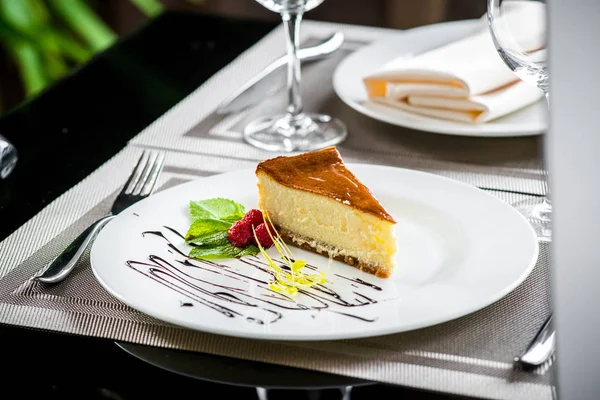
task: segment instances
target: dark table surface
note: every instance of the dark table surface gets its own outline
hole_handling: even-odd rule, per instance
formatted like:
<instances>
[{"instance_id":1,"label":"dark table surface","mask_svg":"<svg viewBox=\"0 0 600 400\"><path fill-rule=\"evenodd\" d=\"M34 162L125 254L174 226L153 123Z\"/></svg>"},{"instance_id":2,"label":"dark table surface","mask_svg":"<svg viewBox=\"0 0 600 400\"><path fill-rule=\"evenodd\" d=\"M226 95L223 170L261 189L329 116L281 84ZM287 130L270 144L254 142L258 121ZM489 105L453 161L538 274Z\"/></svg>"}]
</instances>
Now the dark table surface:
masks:
<instances>
[{"instance_id":1,"label":"dark table surface","mask_svg":"<svg viewBox=\"0 0 600 400\"><path fill-rule=\"evenodd\" d=\"M124 147L130 139L276 26L272 23L169 12L150 22L39 95L16 108L0 119L0 130L19 150L19 161L12 175L0 182L0 242L51 202L88 175ZM271 386L279 381L282 387L269 390L269 399L340 398L340 390L321 388L352 384L352 399L382 398L441 399L447 396L386 385L360 382L341 377L219 357L179 352L171 353L158 349L119 345L111 341L53 333L0 325L0 370L2 374L0 398L88 399L212 398L214 392L224 397L256 398L255 385ZM322 387L316 392L302 387L308 381L311 387Z\"/></svg>"}]
</instances>

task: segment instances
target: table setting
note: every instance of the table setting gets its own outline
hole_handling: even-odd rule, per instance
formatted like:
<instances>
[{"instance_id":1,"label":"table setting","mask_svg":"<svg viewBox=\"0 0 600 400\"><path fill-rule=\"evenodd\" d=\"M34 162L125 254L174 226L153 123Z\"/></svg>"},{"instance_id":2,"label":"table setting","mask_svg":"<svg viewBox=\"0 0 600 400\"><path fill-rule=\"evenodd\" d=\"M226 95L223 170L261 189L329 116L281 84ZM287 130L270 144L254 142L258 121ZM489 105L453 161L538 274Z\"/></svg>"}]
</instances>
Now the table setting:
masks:
<instances>
[{"instance_id":1,"label":"table setting","mask_svg":"<svg viewBox=\"0 0 600 400\"><path fill-rule=\"evenodd\" d=\"M282 15L282 24L248 24L246 41L227 51L225 34L195 56L202 37L215 27L226 32L236 24L211 17L167 13L93 62L87 83L102 77L101 66L120 60L125 49L139 51L143 65L160 70L155 89L170 82L181 91L166 98L141 82L139 93L121 95L110 89L98 101L122 110L153 110L129 125L118 118L106 123L124 126L98 144L97 158L69 181L67 189L10 221L15 227L0 240L0 325L107 341L134 358L172 373L220 384L252 388L259 399L277 398L276 390L304 390L316 398L364 398L384 389L413 390L426 398L546 399L555 397L550 261L551 213L547 175L540 147L547 128L547 75L544 62L544 4L535 1L489 0L488 13L479 19L439 23L404 31L310 20L310 11L323 0L289 2L257 0L264 7ZM0 165L7 165L1 184L14 188L20 172L40 161L17 132L36 107L24 107L0 121L0 129L14 144L0 136ZM56 95L73 102L90 95L83 76L68 76L73 92L59 86L41 96L40 104ZM110 120L110 113L83 106L82 120ZM146 56L141 49L152 39L159 44ZM0 210L7 220L12 208L8 198ZM78 154L69 150L68 163L77 164ZM68 118L60 114L56 127L66 125ZM81 122L78 134L94 128ZM206 68L193 74L189 63ZM116 73L137 74L135 67ZM78 148L90 148L83 138ZM156 102L139 100L156 95ZM196 32L198 20L207 24ZM169 66L168 56L180 63Z\"/></svg>"}]
</instances>

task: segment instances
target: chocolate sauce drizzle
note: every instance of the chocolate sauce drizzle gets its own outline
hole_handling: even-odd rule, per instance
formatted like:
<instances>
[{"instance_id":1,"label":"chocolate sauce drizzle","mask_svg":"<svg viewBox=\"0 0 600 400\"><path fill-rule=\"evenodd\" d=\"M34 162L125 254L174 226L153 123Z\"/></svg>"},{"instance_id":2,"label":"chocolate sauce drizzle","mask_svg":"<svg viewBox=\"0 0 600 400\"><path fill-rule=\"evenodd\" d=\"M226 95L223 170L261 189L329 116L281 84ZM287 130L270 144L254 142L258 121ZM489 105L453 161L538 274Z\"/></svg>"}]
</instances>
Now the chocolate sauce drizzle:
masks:
<instances>
[{"instance_id":1,"label":"chocolate sauce drizzle","mask_svg":"<svg viewBox=\"0 0 600 400\"><path fill-rule=\"evenodd\" d=\"M352 299L343 296L326 284L318 284L309 289L299 289L298 294L295 298L268 288L275 274L266 261L257 256L247 256L239 259L242 265L249 267L239 269L234 266L209 260L192 259L177 247L159 230L142 232L142 236L155 236L163 239L168 247L168 253L181 256L181 260L168 261L158 255L150 255L146 261L128 260L126 265L139 273L197 303L215 311L228 318L242 318L251 323L262 325L275 323L283 318L282 311L312 312L311 317L316 318L315 312L325 311L366 322L376 322L377 317L369 318L349 312L340 311L331 307L351 309L362 307L380 302L357 290L351 291ZM360 284L369 290L382 291L381 287L358 278L351 278L338 274L334 275L352 282L351 286L358 289ZM192 273L193 268L221 276L217 281L208 280L207 273L199 277ZM165 226L164 228L181 238L185 237L175 229ZM283 270L287 268L283 260L275 260ZM316 266L307 264L306 269L319 270ZM257 287L262 290L248 290ZM231 281L231 285L221 283ZM259 270L260 274L252 273Z\"/></svg>"},{"instance_id":2,"label":"chocolate sauce drizzle","mask_svg":"<svg viewBox=\"0 0 600 400\"><path fill-rule=\"evenodd\" d=\"M347 280L366 286L378 291L382 291L382 288L378 286L371 283L365 281L359 278L349 278L338 274L334 274L334 275Z\"/></svg>"}]
</instances>

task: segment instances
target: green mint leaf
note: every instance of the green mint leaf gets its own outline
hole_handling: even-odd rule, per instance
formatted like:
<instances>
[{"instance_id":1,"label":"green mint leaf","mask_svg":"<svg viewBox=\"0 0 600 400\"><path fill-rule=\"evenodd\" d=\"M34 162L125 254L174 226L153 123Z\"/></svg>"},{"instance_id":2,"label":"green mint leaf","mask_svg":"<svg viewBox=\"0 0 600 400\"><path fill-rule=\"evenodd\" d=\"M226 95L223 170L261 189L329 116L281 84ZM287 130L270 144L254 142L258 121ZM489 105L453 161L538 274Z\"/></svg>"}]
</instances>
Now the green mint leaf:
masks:
<instances>
[{"instance_id":1,"label":"green mint leaf","mask_svg":"<svg viewBox=\"0 0 600 400\"><path fill-rule=\"evenodd\" d=\"M193 220L200 219L218 219L213 213L209 211L200 204L200 202L190 201L189 207L189 211L191 216Z\"/></svg>"},{"instance_id":2,"label":"green mint leaf","mask_svg":"<svg viewBox=\"0 0 600 400\"><path fill-rule=\"evenodd\" d=\"M216 219L230 222L234 222L244 217L245 211L244 206L232 200L223 198L214 198L198 201L191 201L190 204L189 209L192 219Z\"/></svg>"},{"instance_id":3,"label":"green mint leaf","mask_svg":"<svg viewBox=\"0 0 600 400\"><path fill-rule=\"evenodd\" d=\"M229 257L234 257L235 249L232 245L220 245L222 246L206 247L195 247L190 251L189 256L192 258L208 259L212 258Z\"/></svg>"},{"instance_id":4,"label":"green mint leaf","mask_svg":"<svg viewBox=\"0 0 600 400\"><path fill-rule=\"evenodd\" d=\"M191 236L186 239L186 243L199 246L211 246L224 245L229 243L227 230L223 230L215 232L206 234L202 236Z\"/></svg>"},{"instance_id":5,"label":"green mint leaf","mask_svg":"<svg viewBox=\"0 0 600 400\"><path fill-rule=\"evenodd\" d=\"M195 247L190 251L189 256L192 258L208 259L215 258L230 258L239 257L256 254L260 251L256 246L249 246L246 248L239 248L234 246L230 243L227 244L207 247Z\"/></svg>"},{"instance_id":6,"label":"green mint leaf","mask_svg":"<svg viewBox=\"0 0 600 400\"><path fill-rule=\"evenodd\" d=\"M228 222L231 224L232 224L240 220L244 217L245 214L243 212L241 215L236 213L219 219L226 222Z\"/></svg>"},{"instance_id":7,"label":"green mint leaf","mask_svg":"<svg viewBox=\"0 0 600 400\"><path fill-rule=\"evenodd\" d=\"M251 245L247 247L240 252L237 257L247 256L251 255L255 255L259 253L260 251L258 247L253 245Z\"/></svg>"},{"instance_id":8,"label":"green mint leaf","mask_svg":"<svg viewBox=\"0 0 600 400\"><path fill-rule=\"evenodd\" d=\"M221 198L214 198L198 201L190 201L189 206L189 211L193 221L185 236L186 243L194 246L188 255L192 258L206 259L215 258L232 258L258 254L261 251L255 246L250 246L243 248L239 248L232 245L227 236L228 231L234 222L238 221L244 217L245 211L244 206L232 200Z\"/></svg>"},{"instance_id":9,"label":"green mint leaf","mask_svg":"<svg viewBox=\"0 0 600 400\"><path fill-rule=\"evenodd\" d=\"M207 218L205 219L198 219L193 222L185 236L186 242L196 239L200 239L206 237L204 236L215 234L216 232L227 231L231 227L231 223L223 221L216 219L211 219Z\"/></svg>"}]
</instances>

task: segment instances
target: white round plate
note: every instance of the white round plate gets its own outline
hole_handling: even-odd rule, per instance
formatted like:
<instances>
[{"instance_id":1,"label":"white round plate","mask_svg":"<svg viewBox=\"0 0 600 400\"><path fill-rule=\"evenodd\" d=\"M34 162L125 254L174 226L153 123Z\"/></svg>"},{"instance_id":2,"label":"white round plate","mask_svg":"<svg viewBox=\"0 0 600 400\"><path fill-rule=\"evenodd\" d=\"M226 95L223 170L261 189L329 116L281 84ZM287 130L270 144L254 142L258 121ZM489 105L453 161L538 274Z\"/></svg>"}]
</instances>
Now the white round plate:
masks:
<instances>
[{"instance_id":1,"label":"white round plate","mask_svg":"<svg viewBox=\"0 0 600 400\"><path fill-rule=\"evenodd\" d=\"M460 317L480 309L502 298L526 278L537 260L538 246L533 230L525 219L508 204L472 186L439 176L411 170L371 165L349 165L350 169L368 186L397 221L397 268L389 279L378 278L336 261L329 267L326 286L331 292L309 289L309 295L299 293L293 303L270 297L264 283L270 279L266 273L252 265L264 260L260 254L254 258L231 259L212 264L193 260L194 267L183 265L189 247L168 227L185 235L190 223L188 201L219 197L240 201L247 209L256 208L256 182L253 170L243 170L200 179L162 191L128 208L107 224L96 238L91 251L92 269L99 282L113 295L126 304L153 317L188 328L225 335L249 338L281 340L330 340L374 336L421 328ZM322 270L328 267L328 258L292 247L293 255ZM174 246L169 247L167 240L146 231L161 232ZM279 255L272 247L268 252L275 259Z\"/></svg>"},{"instance_id":2,"label":"white round plate","mask_svg":"<svg viewBox=\"0 0 600 400\"><path fill-rule=\"evenodd\" d=\"M369 103L362 79L389 61L403 55L410 57L438 47L466 36L481 26L481 20L469 20L429 25L400 32L385 37L352 53L339 64L333 75L333 86L336 93L344 103L359 112L372 118L395 125L418 130L442 134L485 137L496 137L529 136L543 133L547 126L546 114L547 110L545 99L510 114L487 123L476 125L426 117L370 102Z\"/></svg>"}]
</instances>

